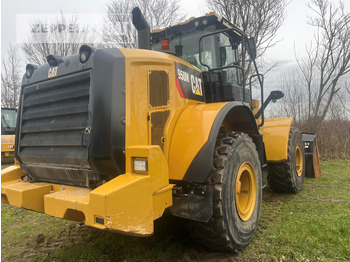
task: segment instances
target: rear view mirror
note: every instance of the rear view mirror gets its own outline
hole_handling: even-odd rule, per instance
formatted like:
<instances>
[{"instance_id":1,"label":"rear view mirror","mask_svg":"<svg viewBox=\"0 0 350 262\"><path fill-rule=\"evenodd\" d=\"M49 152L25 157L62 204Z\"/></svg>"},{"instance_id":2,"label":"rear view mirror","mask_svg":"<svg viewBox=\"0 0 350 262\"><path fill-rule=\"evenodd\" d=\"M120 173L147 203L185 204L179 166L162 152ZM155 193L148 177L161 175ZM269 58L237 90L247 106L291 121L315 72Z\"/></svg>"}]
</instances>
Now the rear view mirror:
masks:
<instances>
[{"instance_id":1,"label":"rear view mirror","mask_svg":"<svg viewBox=\"0 0 350 262\"><path fill-rule=\"evenodd\" d=\"M284 93L281 91L277 90L275 91L271 91L270 95L272 103L273 102L275 102L279 99L284 97Z\"/></svg>"},{"instance_id":2,"label":"rear view mirror","mask_svg":"<svg viewBox=\"0 0 350 262\"><path fill-rule=\"evenodd\" d=\"M252 37L248 39L248 41L247 50L250 57L255 60L257 55L256 48L256 42L254 37Z\"/></svg>"}]
</instances>

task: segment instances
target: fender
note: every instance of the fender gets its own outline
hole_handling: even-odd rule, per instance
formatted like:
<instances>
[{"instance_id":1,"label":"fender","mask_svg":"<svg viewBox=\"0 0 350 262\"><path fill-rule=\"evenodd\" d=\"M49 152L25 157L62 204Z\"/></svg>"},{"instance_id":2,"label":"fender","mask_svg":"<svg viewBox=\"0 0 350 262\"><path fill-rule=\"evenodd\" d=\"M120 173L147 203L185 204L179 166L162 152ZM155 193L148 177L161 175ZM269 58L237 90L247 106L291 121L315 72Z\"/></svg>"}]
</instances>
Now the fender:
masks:
<instances>
[{"instance_id":1,"label":"fender","mask_svg":"<svg viewBox=\"0 0 350 262\"><path fill-rule=\"evenodd\" d=\"M260 130L264 133L263 138L264 136L264 145L265 143L267 162L281 162L287 160L288 143L290 130L293 122L293 118L276 118L266 119L265 117L264 126L263 125Z\"/></svg>"},{"instance_id":2,"label":"fender","mask_svg":"<svg viewBox=\"0 0 350 262\"><path fill-rule=\"evenodd\" d=\"M179 180L202 183L206 181L211 170L216 141L219 131L222 126L227 130L238 131L246 133L251 136L256 144L261 160L261 164L265 163L265 158L263 142L251 110L244 102L235 101L227 103L216 103L191 106L185 109L178 121L175 128L170 148L169 161L169 178L175 180Z\"/></svg>"}]
</instances>

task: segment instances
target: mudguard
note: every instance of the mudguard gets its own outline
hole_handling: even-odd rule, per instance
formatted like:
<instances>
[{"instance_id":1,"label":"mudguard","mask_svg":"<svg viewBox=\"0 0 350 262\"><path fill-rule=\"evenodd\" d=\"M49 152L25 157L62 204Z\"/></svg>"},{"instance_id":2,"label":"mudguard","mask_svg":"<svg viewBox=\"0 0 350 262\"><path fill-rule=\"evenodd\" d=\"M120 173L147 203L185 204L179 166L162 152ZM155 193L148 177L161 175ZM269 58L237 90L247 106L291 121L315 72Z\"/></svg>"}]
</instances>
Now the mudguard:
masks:
<instances>
[{"instance_id":1,"label":"mudguard","mask_svg":"<svg viewBox=\"0 0 350 262\"><path fill-rule=\"evenodd\" d=\"M275 118L267 119L265 118L264 126L259 129L263 132L263 140L265 145L266 153L266 157L268 162L281 162L287 160L287 155L289 134L291 126L293 122L293 118Z\"/></svg>"},{"instance_id":2,"label":"mudguard","mask_svg":"<svg viewBox=\"0 0 350 262\"><path fill-rule=\"evenodd\" d=\"M220 128L223 127L227 130L231 130L244 132L250 135L256 144L261 160L265 159L263 148L262 137L259 133L254 117L250 108L242 102L235 101L228 103L215 103L190 106L182 113L176 125L171 143L169 157L169 177L170 179L201 183L205 182L211 170L214 151L216 141Z\"/></svg>"}]
</instances>

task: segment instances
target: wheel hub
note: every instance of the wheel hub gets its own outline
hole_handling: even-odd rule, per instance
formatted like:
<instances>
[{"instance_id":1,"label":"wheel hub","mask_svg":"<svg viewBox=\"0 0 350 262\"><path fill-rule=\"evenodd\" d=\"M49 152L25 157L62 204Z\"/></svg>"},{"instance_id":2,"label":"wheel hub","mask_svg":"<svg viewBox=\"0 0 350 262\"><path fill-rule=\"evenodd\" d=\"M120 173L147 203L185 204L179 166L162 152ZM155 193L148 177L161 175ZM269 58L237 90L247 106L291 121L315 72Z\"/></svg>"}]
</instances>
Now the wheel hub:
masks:
<instances>
[{"instance_id":1,"label":"wheel hub","mask_svg":"<svg viewBox=\"0 0 350 262\"><path fill-rule=\"evenodd\" d=\"M303 160L302 151L300 145L297 145L295 155L295 160L296 172L299 177L302 175L303 165Z\"/></svg>"},{"instance_id":2,"label":"wheel hub","mask_svg":"<svg viewBox=\"0 0 350 262\"><path fill-rule=\"evenodd\" d=\"M255 174L254 170L250 163L244 162L239 168L236 180L235 187L235 202L238 214L240 218L244 221L248 221L252 215L254 211L256 200L256 190L257 190Z\"/></svg>"}]
</instances>

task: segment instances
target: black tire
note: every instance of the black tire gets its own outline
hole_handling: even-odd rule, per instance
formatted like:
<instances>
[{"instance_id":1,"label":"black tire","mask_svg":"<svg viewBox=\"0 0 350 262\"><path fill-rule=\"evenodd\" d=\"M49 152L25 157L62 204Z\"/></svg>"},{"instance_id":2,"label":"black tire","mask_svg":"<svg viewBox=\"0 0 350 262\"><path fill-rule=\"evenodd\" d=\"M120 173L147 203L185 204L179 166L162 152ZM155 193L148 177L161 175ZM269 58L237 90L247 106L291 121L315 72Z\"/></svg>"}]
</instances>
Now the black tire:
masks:
<instances>
[{"instance_id":1,"label":"black tire","mask_svg":"<svg viewBox=\"0 0 350 262\"><path fill-rule=\"evenodd\" d=\"M237 251L248 245L254 236L257 229L260 213L262 194L262 179L260 162L255 145L250 137L244 133L232 132L220 132L216 145L213 161L213 167L209 179L210 184L215 185L214 189L213 206L213 217L206 223L191 221L191 236L199 243L209 248L224 251ZM254 190L255 197L255 203L247 204L250 208L251 214L244 217L247 221L243 221L239 213L237 201L245 195L238 195L236 191L237 186L236 181L238 174L242 179L242 187L248 183L243 183L243 181L247 176L246 172L248 172L252 183L246 191L241 188L240 192L248 192L247 195L251 195ZM246 171L242 171L241 167L251 167L252 172ZM254 183L254 177L256 187L251 187ZM248 197L248 199L253 199L254 197Z\"/></svg>"},{"instance_id":2,"label":"black tire","mask_svg":"<svg viewBox=\"0 0 350 262\"><path fill-rule=\"evenodd\" d=\"M293 128L291 128L289 136L287 156L288 157L286 161L279 163L268 163L268 183L272 190L277 193L298 193L302 189L304 181L305 173L305 158L303 141L301 132ZM301 163L295 160L300 159Z\"/></svg>"}]
</instances>

